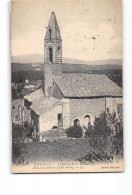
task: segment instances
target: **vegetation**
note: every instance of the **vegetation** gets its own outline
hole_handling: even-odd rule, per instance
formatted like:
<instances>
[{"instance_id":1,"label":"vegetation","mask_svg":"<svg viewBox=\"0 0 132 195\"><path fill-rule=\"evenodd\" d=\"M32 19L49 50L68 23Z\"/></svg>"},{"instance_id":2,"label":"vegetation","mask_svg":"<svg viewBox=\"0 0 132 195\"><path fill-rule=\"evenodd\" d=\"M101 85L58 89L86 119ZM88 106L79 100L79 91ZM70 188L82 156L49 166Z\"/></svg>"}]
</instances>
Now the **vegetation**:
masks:
<instances>
[{"instance_id":1,"label":"vegetation","mask_svg":"<svg viewBox=\"0 0 132 195\"><path fill-rule=\"evenodd\" d=\"M61 139L57 141L35 142L29 143L23 145L21 149L21 153L17 160L16 159L17 164L20 164L24 162L24 164L32 162L36 162L42 161L40 162L51 161L58 162L76 161L82 157L82 155L85 156L90 152L92 153L91 148L89 144L89 140L87 139Z\"/></svg>"},{"instance_id":2,"label":"vegetation","mask_svg":"<svg viewBox=\"0 0 132 195\"><path fill-rule=\"evenodd\" d=\"M66 128L66 133L67 137L81 138L82 138L83 134L83 131L81 126L75 125L73 126L72 126L67 129Z\"/></svg>"},{"instance_id":3,"label":"vegetation","mask_svg":"<svg viewBox=\"0 0 132 195\"><path fill-rule=\"evenodd\" d=\"M110 112L108 108L107 111L100 114L100 116L95 118L93 126L92 126L89 122L88 127L82 127L79 125L75 125L71 127L66 130L67 137L82 138L83 134L83 130L85 130L85 134L84 137L87 138L88 138L92 150L96 151L96 153L94 154L88 154L90 155L83 157L87 159L93 158L92 157L93 155L95 159L98 158L103 160L105 157L106 155L106 159L113 159L115 155L116 156L122 156L123 154L123 129L122 116L119 120L116 116L116 114L115 112L111 113Z\"/></svg>"},{"instance_id":4,"label":"vegetation","mask_svg":"<svg viewBox=\"0 0 132 195\"><path fill-rule=\"evenodd\" d=\"M122 156L123 154L123 128L122 119L117 119L116 117L116 113L114 112L111 114L108 108L107 111L100 114L100 116L95 118L94 124L93 126L89 125L87 129L86 127L85 137L90 139L89 140L90 146L98 152L103 155L111 156L113 157L118 155Z\"/></svg>"},{"instance_id":5,"label":"vegetation","mask_svg":"<svg viewBox=\"0 0 132 195\"><path fill-rule=\"evenodd\" d=\"M12 72L12 82L15 83L25 83L25 81L27 78L30 82L39 80L43 80L44 72L42 71L19 71L15 72Z\"/></svg>"},{"instance_id":6,"label":"vegetation","mask_svg":"<svg viewBox=\"0 0 132 195\"><path fill-rule=\"evenodd\" d=\"M86 66L88 65L76 64L64 64L63 62L62 67L62 71L65 72L74 73L78 73L97 74L104 74L110 79L115 82L118 86L122 87L122 66L118 65L112 65L108 64L104 65L98 65L96 66L92 65ZM43 63L37 63L37 66L33 66L33 64L31 63L12 63L12 82L18 83L25 82L26 78L27 79L30 81L43 80L44 67ZM39 71L36 69L40 69Z\"/></svg>"},{"instance_id":7,"label":"vegetation","mask_svg":"<svg viewBox=\"0 0 132 195\"><path fill-rule=\"evenodd\" d=\"M22 153L22 149L24 145L24 141L27 139L32 139L32 133L34 128L30 125L29 125L27 121L24 124L24 126L15 124L12 124L12 157L13 163L20 163L24 162L23 159L24 159ZM18 162L18 158L19 160L21 162Z\"/></svg>"},{"instance_id":8,"label":"vegetation","mask_svg":"<svg viewBox=\"0 0 132 195\"><path fill-rule=\"evenodd\" d=\"M123 153L123 128L122 119L118 120L115 113L111 113L107 108L107 112L101 113L100 117L96 117L93 125L89 124L87 128L85 128L85 139L81 139L83 136L83 127L75 125L71 127L66 130L67 137L76 138L80 138L78 139L72 139L53 141L41 143L37 142L33 142L29 144L23 144L24 139L28 138L32 138L32 134L33 128L26 121L23 127L19 125L13 125L12 134L13 137L12 154L13 163L18 164L24 164L37 159L46 160L44 159L65 160L75 160L86 163L91 163L105 161L111 162L116 157L122 157Z\"/></svg>"},{"instance_id":9,"label":"vegetation","mask_svg":"<svg viewBox=\"0 0 132 195\"><path fill-rule=\"evenodd\" d=\"M16 88L12 87L12 100L20 98L20 99L23 98L24 95L27 95L25 93L27 92L24 90L24 84L20 84L22 85L18 85L17 88L15 87ZM22 91L25 91L25 92L23 95Z\"/></svg>"}]
</instances>

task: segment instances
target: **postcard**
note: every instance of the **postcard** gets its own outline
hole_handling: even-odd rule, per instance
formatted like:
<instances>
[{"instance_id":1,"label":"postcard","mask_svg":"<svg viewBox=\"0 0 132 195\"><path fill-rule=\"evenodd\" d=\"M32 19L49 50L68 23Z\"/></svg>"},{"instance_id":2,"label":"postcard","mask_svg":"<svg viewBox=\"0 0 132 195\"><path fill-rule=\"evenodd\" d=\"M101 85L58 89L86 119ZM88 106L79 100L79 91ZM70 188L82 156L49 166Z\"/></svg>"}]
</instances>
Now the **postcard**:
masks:
<instances>
[{"instance_id":1,"label":"postcard","mask_svg":"<svg viewBox=\"0 0 132 195\"><path fill-rule=\"evenodd\" d=\"M71 172L123 172L124 168L123 157L123 98L122 75L122 4L121 0L69 0L65 1L59 0L37 0L33 1L10 1L10 8L11 30L11 96L12 106L11 110L12 138L12 173L48 173Z\"/></svg>"}]
</instances>

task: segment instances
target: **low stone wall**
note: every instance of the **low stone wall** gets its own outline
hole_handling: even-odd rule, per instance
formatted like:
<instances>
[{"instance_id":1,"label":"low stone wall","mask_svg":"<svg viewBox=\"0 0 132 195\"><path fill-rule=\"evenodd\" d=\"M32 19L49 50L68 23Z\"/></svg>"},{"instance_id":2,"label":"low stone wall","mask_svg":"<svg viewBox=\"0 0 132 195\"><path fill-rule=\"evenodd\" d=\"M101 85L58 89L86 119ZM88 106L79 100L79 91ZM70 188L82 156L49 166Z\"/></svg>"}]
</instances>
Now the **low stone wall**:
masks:
<instances>
[{"instance_id":1,"label":"low stone wall","mask_svg":"<svg viewBox=\"0 0 132 195\"><path fill-rule=\"evenodd\" d=\"M57 129L53 130L54 129L46 131L41 134L40 135L39 141L42 142L44 142L48 140L49 141L58 141L60 139L67 139L66 133L64 133L65 130L60 129L62 130Z\"/></svg>"}]
</instances>

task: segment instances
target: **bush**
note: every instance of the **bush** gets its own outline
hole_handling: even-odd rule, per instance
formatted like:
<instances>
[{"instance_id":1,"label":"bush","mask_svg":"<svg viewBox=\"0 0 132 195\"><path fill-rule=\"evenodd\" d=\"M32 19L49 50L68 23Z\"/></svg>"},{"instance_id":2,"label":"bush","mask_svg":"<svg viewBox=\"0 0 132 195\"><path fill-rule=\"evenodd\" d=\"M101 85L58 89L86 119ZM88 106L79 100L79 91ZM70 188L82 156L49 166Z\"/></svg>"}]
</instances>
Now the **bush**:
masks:
<instances>
[{"instance_id":1,"label":"bush","mask_svg":"<svg viewBox=\"0 0 132 195\"><path fill-rule=\"evenodd\" d=\"M120 126L119 124L118 129L118 130L114 136L113 146L113 150L115 154L115 155L119 155L123 156L123 126Z\"/></svg>"},{"instance_id":2,"label":"bush","mask_svg":"<svg viewBox=\"0 0 132 195\"><path fill-rule=\"evenodd\" d=\"M21 145L20 145L17 143L13 143L12 148L12 161L15 165L16 164L18 163L18 159L22 159L22 149Z\"/></svg>"},{"instance_id":3,"label":"bush","mask_svg":"<svg viewBox=\"0 0 132 195\"><path fill-rule=\"evenodd\" d=\"M85 135L84 136L85 138L89 138L89 137L93 136L93 127L89 122L88 127L84 127L85 131Z\"/></svg>"},{"instance_id":4,"label":"bush","mask_svg":"<svg viewBox=\"0 0 132 195\"><path fill-rule=\"evenodd\" d=\"M72 126L67 129L66 128L66 133L67 137L81 138L82 138L83 134L83 130L82 130L81 126L75 125L76 126Z\"/></svg>"},{"instance_id":5,"label":"bush","mask_svg":"<svg viewBox=\"0 0 132 195\"><path fill-rule=\"evenodd\" d=\"M87 129L86 127L85 136L87 138L89 138L89 142L91 146L91 148L95 149L97 151L102 154L111 156L116 155L123 155L123 128L122 121L116 118L116 114L115 112L111 113L110 112L108 108L107 111L100 114L100 116L95 118L94 124L93 126L89 125Z\"/></svg>"},{"instance_id":6,"label":"bush","mask_svg":"<svg viewBox=\"0 0 132 195\"><path fill-rule=\"evenodd\" d=\"M106 137L111 135L112 134L112 130L109 125L108 122L107 118L107 114L104 112L105 113L101 113L100 116L95 118L94 125L94 135L97 136L101 136Z\"/></svg>"},{"instance_id":7,"label":"bush","mask_svg":"<svg viewBox=\"0 0 132 195\"><path fill-rule=\"evenodd\" d=\"M22 142L26 137L29 130L27 126L26 128L21 125L13 124L12 127L12 142L15 143Z\"/></svg>"},{"instance_id":8,"label":"bush","mask_svg":"<svg viewBox=\"0 0 132 195\"><path fill-rule=\"evenodd\" d=\"M22 159L23 161L22 153L22 149L24 141L27 137L27 135L30 130L30 128L27 122L25 122L24 126L15 124L12 124L12 162L16 164L21 163Z\"/></svg>"}]
</instances>

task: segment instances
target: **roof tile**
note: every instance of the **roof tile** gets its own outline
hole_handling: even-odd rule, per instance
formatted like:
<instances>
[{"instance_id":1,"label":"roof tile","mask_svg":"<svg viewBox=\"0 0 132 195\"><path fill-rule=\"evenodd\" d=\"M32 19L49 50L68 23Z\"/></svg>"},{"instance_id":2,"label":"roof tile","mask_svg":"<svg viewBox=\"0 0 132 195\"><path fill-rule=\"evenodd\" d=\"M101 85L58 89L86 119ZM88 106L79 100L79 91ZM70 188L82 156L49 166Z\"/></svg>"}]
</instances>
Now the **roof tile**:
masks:
<instances>
[{"instance_id":1,"label":"roof tile","mask_svg":"<svg viewBox=\"0 0 132 195\"><path fill-rule=\"evenodd\" d=\"M24 95L24 99L25 99L30 102L34 101L34 100L45 96L44 95L42 88L40 89L39 89L25 96Z\"/></svg>"},{"instance_id":2,"label":"roof tile","mask_svg":"<svg viewBox=\"0 0 132 195\"><path fill-rule=\"evenodd\" d=\"M46 98L41 99L43 98L39 98L32 102L32 105L29 107L38 115L40 115L44 113L48 110L49 110L58 105L61 104L61 101L55 98L51 97L49 98L48 96L47 98L45 97Z\"/></svg>"},{"instance_id":3,"label":"roof tile","mask_svg":"<svg viewBox=\"0 0 132 195\"><path fill-rule=\"evenodd\" d=\"M121 88L115 83L106 76L102 74L86 74L78 73L80 74L70 73L63 73L60 77L54 78L55 81L58 86L65 97L75 97L79 98L88 97L102 97L107 96L105 97L114 96L112 97L122 96L122 88Z\"/></svg>"}]
</instances>

